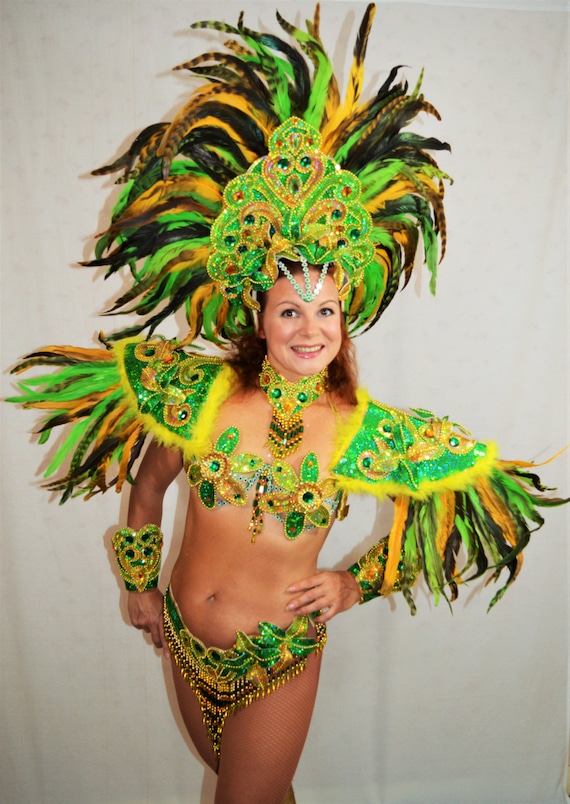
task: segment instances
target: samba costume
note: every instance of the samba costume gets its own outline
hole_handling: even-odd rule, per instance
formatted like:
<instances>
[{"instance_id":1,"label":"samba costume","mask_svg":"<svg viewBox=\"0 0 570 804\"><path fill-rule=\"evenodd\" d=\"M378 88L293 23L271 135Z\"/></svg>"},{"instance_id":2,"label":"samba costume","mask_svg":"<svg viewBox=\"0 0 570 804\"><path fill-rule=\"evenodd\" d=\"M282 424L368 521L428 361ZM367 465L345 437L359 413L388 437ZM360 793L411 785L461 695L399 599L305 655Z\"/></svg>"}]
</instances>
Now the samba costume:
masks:
<instances>
[{"instance_id":1,"label":"samba costume","mask_svg":"<svg viewBox=\"0 0 570 804\"><path fill-rule=\"evenodd\" d=\"M440 239L445 252L443 181L448 179L427 151L449 149L445 143L401 130L421 111L440 117L420 93L421 79L409 95L405 84L396 84L396 67L371 101L360 103L364 54L375 9L370 5L360 26L346 98L341 101L330 61L319 37L319 10L305 32L276 17L296 45L246 28L241 15L237 27L211 22L194 24L240 37L226 42L229 53L207 53L181 66L212 82L196 90L172 122L152 125L139 135L127 154L99 174L124 168L126 185L116 205L111 224L98 243L93 266L108 265L108 276L128 266L133 284L112 309L137 313L143 321L103 338L104 348L48 347L25 358L15 371L46 365L53 373L20 382L21 395L9 401L48 410L40 441L57 425L71 425L70 435L51 461L47 475L69 464L47 487L68 497L122 488L147 436L182 453L189 483L205 507L244 506L252 489L251 540L262 537L264 515L279 517L287 539L310 538L312 529L326 527L345 510L346 494L363 493L395 500L394 522L390 534L349 569L361 589L361 602L401 589L414 613L411 589L421 571L435 598L455 599L458 584L489 572L495 580L506 568L508 583L494 596L491 606L518 575L531 524L543 523L537 507L560 504L561 500L540 495L544 489L528 463L500 461L495 447L472 440L463 428L418 408L410 415L372 400L361 390L353 413L337 429L334 455L329 467L320 467L315 453L305 455L297 474L286 457L301 448L303 410L326 389L326 375L292 391L269 363L261 369L260 384L274 410L268 440L274 461L241 450L238 427L214 433L219 409L238 387L236 374L225 360L186 351L198 336L223 347L255 329L258 297L285 274L304 302L316 299L326 273L335 281L348 331L353 335L374 325L401 286L409 282L420 237L434 292ZM233 650L207 649L186 630L171 594L165 598L165 630L174 657L199 697L209 734L217 751L225 717L301 669L308 653L324 645L324 630L308 641L306 619L284 632L271 624L260 624L269 642L239 634ZM117 532L114 542L123 576L131 589L153 588L157 580L156 532L151 546L129 529ZM181 342L153 336L160 323L181 307L185 310L190 332ZM304 286L289 272L284 259L302 263ZM319 267L320 279L312 289L307 265ZM119 468L111 481L107 476L113 463ZM458 567L461 547L467 556Z\"/></svg>"},{"instance_id":2,"label":"samba costume","mask_svg":"<svg viewBox=\"0 0 570 804\"><path fill-rule=\"evenodd\" d=\"M197 695L214 751L219 757L224 723L230 714L274 690L302 671L310 654L321 651L326 641L326 624L315 623L315 638L308 636L309 616L296 616L286 631L271 623L259 623L259 635L247 635L237 630L235 646L229 649L207 647L186 628L169 587L164 599L164 619L165 633L173 658L184 677Z\"/></svg>"}]
</instances>

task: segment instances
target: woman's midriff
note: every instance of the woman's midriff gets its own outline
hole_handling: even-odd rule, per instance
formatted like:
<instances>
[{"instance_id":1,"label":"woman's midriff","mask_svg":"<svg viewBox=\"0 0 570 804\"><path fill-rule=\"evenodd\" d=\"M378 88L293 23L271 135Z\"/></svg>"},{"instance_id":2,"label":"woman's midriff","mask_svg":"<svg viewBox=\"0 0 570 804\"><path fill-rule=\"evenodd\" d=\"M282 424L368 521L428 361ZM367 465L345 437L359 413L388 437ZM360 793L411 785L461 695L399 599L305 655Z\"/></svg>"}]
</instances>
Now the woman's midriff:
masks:
<instances>
[{"instance_id":1,"label":"woman's midriff","mask_svg":"<svg viewBox=\"0 0 570 804\"><path fill-rule=\"evenodd\" d=\"M226 506L211 511L203 508L193 492L190 499L184 538L179 556L172 573L171 588L183 619L190 631L206 645L227 648L235 642L236 628L249 634L257 633L259 621L268 621L286 629L295 616L286 607L295 595L287 592L288 585L316 573L318 554L329 530L322 529L307 530L294 540L286 539L282 523L272 516L266 516L263 530L253 544L248 526L252 508L248 505L241 508Z\"/></svg>"}]
</instances>

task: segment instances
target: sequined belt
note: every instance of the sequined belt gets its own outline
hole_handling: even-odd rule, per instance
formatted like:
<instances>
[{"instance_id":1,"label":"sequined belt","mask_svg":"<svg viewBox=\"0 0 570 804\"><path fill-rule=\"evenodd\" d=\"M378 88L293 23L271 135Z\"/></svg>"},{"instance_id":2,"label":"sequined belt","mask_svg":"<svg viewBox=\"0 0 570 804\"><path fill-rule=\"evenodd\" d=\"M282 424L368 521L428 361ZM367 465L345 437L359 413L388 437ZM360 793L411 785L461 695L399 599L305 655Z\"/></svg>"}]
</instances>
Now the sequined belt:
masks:
<instances>
[{"instance_id":1,"label":"sequined belt","mask_svg":"<svg viewBox=\"0 0 570 804\"><path fill-rule=\"evenodd\" d=\"M316 638L308 637L309 617L297 616L286 630L267 622L259 622L259 634L248 635L237 629L235 645L228 649L207 647L186 628L169 587L164 599L164 629L169 648L182 675L195 692L201 706L203 718L215 751L219 755L221 737L226 717L237 709L248 705L259 697L268 694L302 671L310 654L322 650L326 641L326 624L315 623Z\"/></svg>"}]
</instances>

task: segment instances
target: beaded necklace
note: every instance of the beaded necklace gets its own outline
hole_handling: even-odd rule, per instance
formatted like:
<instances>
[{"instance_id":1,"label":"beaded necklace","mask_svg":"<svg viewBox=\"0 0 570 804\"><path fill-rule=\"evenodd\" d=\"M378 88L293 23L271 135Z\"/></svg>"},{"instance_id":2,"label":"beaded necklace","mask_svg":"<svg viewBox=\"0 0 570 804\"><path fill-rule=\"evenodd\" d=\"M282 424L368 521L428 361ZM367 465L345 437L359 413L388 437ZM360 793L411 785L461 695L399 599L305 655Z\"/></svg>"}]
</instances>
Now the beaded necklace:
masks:
<instances>
[{"instance_id":1,"label":"beaded necklace","mask_svg":"<svg viewBox=\"0 0 570 804\"><path fill-rule=\"evenodd\" d=\"M316 400L324 392L329 370L326 366L317 374L303 378L296 382L292 382L281 376L271 365L265 357L259 379L260 385L272 407L272 417L269 429L268 444L271 453L274 457L281 458L295 452L301 445L303 430L303 423L302 416L304 409Z\"/></svg>"}]
</instances>

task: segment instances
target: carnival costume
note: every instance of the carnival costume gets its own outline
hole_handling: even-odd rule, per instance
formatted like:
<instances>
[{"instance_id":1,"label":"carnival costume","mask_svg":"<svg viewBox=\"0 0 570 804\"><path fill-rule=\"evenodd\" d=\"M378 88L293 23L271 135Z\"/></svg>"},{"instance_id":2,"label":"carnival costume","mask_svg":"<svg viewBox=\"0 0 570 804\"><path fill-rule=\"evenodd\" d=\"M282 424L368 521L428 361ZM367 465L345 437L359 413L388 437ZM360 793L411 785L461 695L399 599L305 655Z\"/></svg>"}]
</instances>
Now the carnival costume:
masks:
<instances>
[{"instance_id":1,"label":"carnival costume","mask_svg":"<svg viewBox=\"0 0 570 804\"><path fill-rule=\"evenodd\" d=\"M69 434L54 455L46 474L60 473L46 488L62 492L62 502L75 495L93 496L113 485L120 492L147 436L182 453L189 483L205 507L251 505L250 538L262 539L264 516L275 516L283 522L284 539L306 538L345 512L348 493L367 493L395 501L391 533L349 569L361 589L361 602L401 589L414 613L411 588L421 572L435 598L455 599L459 584L489 572L494 580L506 569L509 579L493 598L492 606L517 576L532 525L543 524L538 508L563 502L547 496L530 463L499 460L496 445L477 442L460 426L419 408L408 414L377 402L360 389L356 408L338 428L331 465L321 468L314 452L304 456L297 474L286 458L302 447L302 413L327 387L327 374L293 388L266 362L259 382L274 410L268 440L274 461L241 450L239 428L215 429L219 409L239 386L229 362L186 349L198 336L223 347L254 330L259 296L285 274L305 302L316 298L326 273L334 278L350 335L372 327L411 274L420 238L434 291L440 239L442 257L445 247L443 183L448 178L427 151L449 149L445 143L404 130L420 111L440 117L420 92L421 79L410 94L394 69L372 100L360 102L366 45L374 13L372 4L361 21L346 97L341 100L331 64L319 36L319 8L304 32L276 17L293 42L248 29L241 15L236 27L216 22L196 23L193 28L213 28L231 36L225 53L209 52L181 66L206 79L172 121L145 128L125 155L98 174L124 169L123 188L107 231L100 237L92 266L108 265L107 276L128 267L133 283L112 308L138 314L139 323L101 338L105 348L48 347L25 358L13 371L48 365L53 373L20 382L21 395L9 401L48 410L39 441L45 442L54 426L69 425ZM324 645L325 627L318 629L316 641L307 637L307 618L296 620L286 632L262 622L259 636L238 635L231 651L208 649L188 633L170 593L165 598L165 629L174 658L197 694L216 751L226 715L300 671L308 654ZM152 588L158 582L160 532L119 530L113 539L121 573L130 589ZM180 342L153 335L161 322L182 307L190 330ZM301 285L282 260L303 265ZM321 269L315 288L311 284L308 265Z\"/></svg>"}]
</instances>

